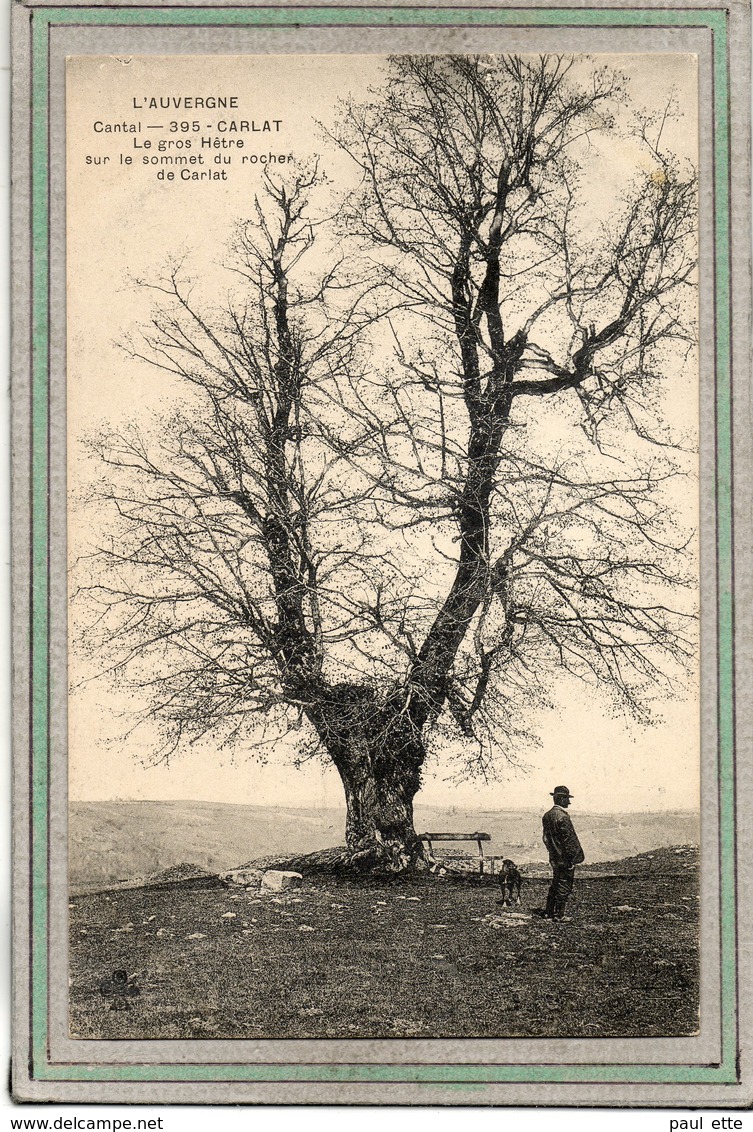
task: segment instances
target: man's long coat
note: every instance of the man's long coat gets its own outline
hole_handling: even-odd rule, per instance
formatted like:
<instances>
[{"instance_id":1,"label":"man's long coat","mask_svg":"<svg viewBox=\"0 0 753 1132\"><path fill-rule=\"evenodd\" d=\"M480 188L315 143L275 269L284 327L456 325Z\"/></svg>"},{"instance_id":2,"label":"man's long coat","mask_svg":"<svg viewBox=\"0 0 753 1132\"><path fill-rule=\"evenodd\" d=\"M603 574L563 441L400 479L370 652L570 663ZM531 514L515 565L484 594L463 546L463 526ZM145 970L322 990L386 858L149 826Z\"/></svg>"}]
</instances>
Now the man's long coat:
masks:
<instances>
[{"instance_id":1,"label":"man's long coat","mask_svg":"<svg viewBox=\"0 0 753 1132\"><path fill-rule=\"evenodd\" d=\"M543 841L549 851L550 864L570 868L584 861L584 853L576 833L571 819L565 808L555 804L543 817Z\"/></svg>"}]
</instances>

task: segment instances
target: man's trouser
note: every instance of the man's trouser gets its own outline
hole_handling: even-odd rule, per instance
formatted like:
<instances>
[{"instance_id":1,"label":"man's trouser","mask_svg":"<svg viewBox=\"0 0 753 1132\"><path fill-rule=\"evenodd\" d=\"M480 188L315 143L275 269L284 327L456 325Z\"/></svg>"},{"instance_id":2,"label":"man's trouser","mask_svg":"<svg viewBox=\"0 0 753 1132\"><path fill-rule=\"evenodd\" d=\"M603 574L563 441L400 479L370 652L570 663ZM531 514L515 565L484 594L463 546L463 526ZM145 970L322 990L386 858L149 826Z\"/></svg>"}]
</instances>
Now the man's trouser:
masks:
<instances>
[{"instance_id":1,"label":"man's trouser","mask_svg":"<svg viewBox=\"0 0 753 1132\"><path fill-rule=\"evenodd\" d=\"M545 914L549 917L558 918L563 916L567 900L573 890L575 871L575 867L569 867L554 864L553 869L553 877L548 894Z\"/></svg>"}]
</instances>

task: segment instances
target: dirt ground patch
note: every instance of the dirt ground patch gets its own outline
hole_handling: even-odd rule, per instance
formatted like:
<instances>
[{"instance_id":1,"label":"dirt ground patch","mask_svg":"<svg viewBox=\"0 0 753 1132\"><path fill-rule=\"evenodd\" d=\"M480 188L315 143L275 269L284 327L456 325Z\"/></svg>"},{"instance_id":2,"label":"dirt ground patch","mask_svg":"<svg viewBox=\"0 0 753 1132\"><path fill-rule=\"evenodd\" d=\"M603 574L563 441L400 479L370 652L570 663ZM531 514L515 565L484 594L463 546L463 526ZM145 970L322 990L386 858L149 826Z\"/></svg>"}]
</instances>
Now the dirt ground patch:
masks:
<instances>
[{"instance_id":1,"label":"dirt ground patch","mask_svg":"<svg viewBox=\"0 0 753 1132\"><path fill-rule=\"evenodd\" d=\"M106 1039L519 1036L595 1037L688 1035L698 1030L698 881L696 858L687 852L674 858L676 873L640 872L621 878L578 877L571 907L573 922L557 925L533 915L521 918L501 910L495 886L428 879L412 882L321 880L284 894L257 896L229 889L144 891L137 889L74 898L71 905L71 975L70 1030L73 1037ZM524 884L523 914L543 906L548 882L539 877ZM112 972L127 971L128 992L113 988Z\"/></svg>"}]
</instances>

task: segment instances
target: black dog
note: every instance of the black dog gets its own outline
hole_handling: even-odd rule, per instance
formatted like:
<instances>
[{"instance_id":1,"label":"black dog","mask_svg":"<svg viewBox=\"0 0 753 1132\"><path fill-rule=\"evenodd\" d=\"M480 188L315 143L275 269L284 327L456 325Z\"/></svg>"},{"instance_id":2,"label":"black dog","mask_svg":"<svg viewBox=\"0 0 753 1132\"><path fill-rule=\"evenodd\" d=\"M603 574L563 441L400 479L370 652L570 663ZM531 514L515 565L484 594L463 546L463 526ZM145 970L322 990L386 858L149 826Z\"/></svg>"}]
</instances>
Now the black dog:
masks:
<instances>
[{"instance_id":1,"label":"black dog","mask_svg":"<svg viewBox=\"0 0 753 1132\"><path fill-rule=\"evenodd\" d=\"M503 905L521 904L520 893L522 882L521 874L512 860L506 859L502 863L501 870L498 875L502 894L502 901Z\"/></svg>"}]
</instances>

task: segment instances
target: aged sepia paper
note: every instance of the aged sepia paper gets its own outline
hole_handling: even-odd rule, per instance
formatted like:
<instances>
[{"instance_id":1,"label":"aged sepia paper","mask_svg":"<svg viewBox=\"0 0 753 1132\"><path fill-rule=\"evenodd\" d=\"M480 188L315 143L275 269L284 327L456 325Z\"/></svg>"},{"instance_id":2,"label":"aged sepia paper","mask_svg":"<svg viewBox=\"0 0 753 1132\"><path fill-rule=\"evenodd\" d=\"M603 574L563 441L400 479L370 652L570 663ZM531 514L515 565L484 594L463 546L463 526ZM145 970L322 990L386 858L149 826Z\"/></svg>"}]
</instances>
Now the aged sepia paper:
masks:
<instances>
[{"instance_id":1,"label":"aged sepia paper","mask_svg":"<svg viewBox=\"0 0 753 1132\"><path fill-rule=\"evenodd\" d=\"M728 162L726 97L747 130L726 51L748 41L746 9L405 8L19 8L16 82L33 95L31 120L18 116L14 161L32 160L28 194L17 193L16 258L32 304L16 317L17 962L15 1091L19 1099L298 1103L742 1105L751 1098L743 1045L746 908L737 902L738 812L750 774L748 709L738 701L749 564L733 538L749 538L747 419L748 264L728 227L746 233L747 156Z\"/></svg>"}]
</instances>

